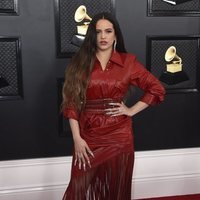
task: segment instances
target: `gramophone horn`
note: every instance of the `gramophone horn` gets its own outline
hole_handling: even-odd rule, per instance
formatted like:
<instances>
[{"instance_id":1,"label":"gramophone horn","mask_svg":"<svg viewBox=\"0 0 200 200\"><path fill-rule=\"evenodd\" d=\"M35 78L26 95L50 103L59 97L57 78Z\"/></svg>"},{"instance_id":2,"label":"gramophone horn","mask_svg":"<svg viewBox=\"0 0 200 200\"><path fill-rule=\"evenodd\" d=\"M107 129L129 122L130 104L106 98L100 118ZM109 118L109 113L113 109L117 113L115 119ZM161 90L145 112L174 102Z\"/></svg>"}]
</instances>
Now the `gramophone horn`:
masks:
<instances>
[{"instance_id":1,"label":"gramophone horn","mask_svg":"<svg viewBox=\"0 0 200 200\"><path fill-rule=\"evenodd\" d=\"M165 54L165 60L168 62L172 61L174 63L181 63L182 60L181 59L176 53L176 47L174 46L170 46L167 50Z\"/></svg>"},{"instance_id":2,"label":"gramophone horn","mask_svg":"<svg viewBox=\"0 0 200 200\"><path fill-rule=\"evenodd\" d=\"M174 56L175 58L176 52L176 48L174 46L170 46L167 50L165 54L165 60L169 62L169 61L173 60Z\"/></svg>"},{"instance_id":3,"label":"gramophone horn","mask_svg":"<svg viewBox=\"0 0 200 200\"><path fill-rule=\"evenodd\" d=\"M82 5L78 7L75 13L74 18L76 22L80 22L85 19L87 19L91 21L93 19L87 15L87 11L86 6Z\"/></svg>"}]
</instances>

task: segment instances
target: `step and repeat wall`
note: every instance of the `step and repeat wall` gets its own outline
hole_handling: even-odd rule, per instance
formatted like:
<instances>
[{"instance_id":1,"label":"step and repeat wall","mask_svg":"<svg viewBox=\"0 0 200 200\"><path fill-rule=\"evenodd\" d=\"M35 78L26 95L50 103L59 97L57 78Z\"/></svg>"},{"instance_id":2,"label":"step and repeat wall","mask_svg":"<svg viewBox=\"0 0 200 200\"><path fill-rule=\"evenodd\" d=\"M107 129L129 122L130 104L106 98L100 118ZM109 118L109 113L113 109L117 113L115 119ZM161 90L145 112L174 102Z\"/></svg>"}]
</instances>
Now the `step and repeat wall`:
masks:
<instances>
[{"instance_id":1,"label":"step and repeat wall","mask_svg":"<svg viewBox=\"0 0 200 200\"><path fill-rule=\"evenodd\" d=\"M128 51L135 54L140 61L158 78L166 89L165 101L159 106L149 108L133 118L134 137L136 151L200 147L200 121L198 117L200 110L200 82L200 0L194 0L122 0L103 0L99 1L87 0L33 0L0 0L0 160L53 157L71 155L73 144L68 121L64 119L60 109L62 98L61 92L64 79L64 73L68 63L83 41L88 26L94 15L98 12L105 11L112 12L117 18L120 24ZM130 105L138 100L143 93L135 87L126 104Z\"/></svg>"}]
</instances>

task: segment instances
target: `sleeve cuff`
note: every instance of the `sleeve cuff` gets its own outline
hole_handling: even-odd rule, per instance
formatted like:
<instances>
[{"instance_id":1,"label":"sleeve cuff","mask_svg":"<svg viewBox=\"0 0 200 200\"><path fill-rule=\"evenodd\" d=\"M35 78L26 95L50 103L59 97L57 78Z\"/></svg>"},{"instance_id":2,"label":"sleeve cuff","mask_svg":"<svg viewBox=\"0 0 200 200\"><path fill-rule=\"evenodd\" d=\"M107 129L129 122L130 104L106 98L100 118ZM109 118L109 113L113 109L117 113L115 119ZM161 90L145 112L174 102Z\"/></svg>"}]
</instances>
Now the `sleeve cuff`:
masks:
<instances>
[{"instance_id":1,"label":"sleeve cuff","mask_svg":"<svg viewBox=\"0 0 200 200\"><path fill-rule=\"evenodd\" d=\"M65 118L71 118L77 120L79 120L79 114L75 111L71 109L67 108L65 108L63 112L64 119Z\"/></svg>"},{"instance_id":2,"label":"sleeve cuff","mask_svg":"<svg viewBox=\"0 0 200 200\"><path fill-rule=\"evenodd\" d=\"M148 105L152 105L152 106L160 103L164 100L164 96L156 96L149 93L145 93L144 95L140 100L143 102L147 103Z\"/></svg>"}]
</instances>

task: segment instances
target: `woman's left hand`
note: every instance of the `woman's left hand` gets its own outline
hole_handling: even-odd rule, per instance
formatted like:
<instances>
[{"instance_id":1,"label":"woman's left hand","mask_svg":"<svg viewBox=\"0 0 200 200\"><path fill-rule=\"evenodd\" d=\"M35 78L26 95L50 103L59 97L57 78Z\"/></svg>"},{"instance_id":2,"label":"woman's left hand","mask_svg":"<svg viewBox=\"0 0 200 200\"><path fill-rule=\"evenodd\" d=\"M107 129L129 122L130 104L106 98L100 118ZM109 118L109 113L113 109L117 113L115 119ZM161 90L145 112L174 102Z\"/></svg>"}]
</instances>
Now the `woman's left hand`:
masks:
<instances>
[{"instance_id":1,"label":"woman's left hand","mask_svg":"<svg viewBox=\"0 0 200 200\"><path fill-rule=\"evenodd\" d=\"M105 109L107 115L114 116L118 116L123 115L132 116L131 113L131 109L126 106L123 102L119 103L109 103L110 106L113 106L113 108L111 108Z\"/></svg>"}]
</instances>

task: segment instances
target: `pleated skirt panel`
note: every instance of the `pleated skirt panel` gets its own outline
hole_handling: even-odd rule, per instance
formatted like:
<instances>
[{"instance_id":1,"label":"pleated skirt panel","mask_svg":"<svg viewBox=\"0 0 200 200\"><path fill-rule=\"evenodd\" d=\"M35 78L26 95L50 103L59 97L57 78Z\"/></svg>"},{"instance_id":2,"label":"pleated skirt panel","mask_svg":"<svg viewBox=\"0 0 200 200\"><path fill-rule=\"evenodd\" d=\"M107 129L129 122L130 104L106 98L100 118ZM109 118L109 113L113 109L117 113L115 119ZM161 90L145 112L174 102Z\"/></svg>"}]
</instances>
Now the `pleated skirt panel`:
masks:
<instances>
[{"instance_id":1,"label":"pleated skirt panel","mask_svg":"<svg viewBox=\"0 0 200 200\"><path fill-rule=\"evenodd\" d=\"M108 159L102 163L95 166L85 171L77 169L77 167L72 167L71 180L65 193L62 200L131 200L131 190L132 176L134 160L134 151L124 152L126 151L122 152Z\"/></svg>"}]
</instances>

